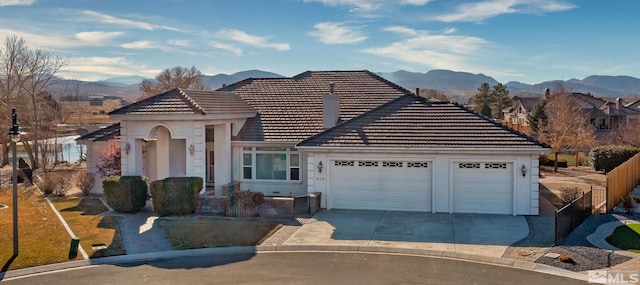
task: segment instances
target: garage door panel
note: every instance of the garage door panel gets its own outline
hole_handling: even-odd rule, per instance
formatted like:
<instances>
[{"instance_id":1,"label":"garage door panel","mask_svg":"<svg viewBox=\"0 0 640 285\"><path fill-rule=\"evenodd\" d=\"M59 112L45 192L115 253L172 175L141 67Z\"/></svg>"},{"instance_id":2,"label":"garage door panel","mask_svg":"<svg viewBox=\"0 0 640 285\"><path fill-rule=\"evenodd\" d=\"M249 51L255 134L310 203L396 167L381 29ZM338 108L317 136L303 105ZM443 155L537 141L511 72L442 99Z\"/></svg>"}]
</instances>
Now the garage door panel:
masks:
<instances>
[{"instance_id":1,"label":"garage door panel","mask_svg":"<svg viewBox=\"0 0 640 285\"><path fill-rule=\"evenodd\" d=\"M467 163L454 163L453 168L453 212L467 213L508 214L513 213L513 167L512 163L465 162Z\"/></svg>"},{"instance_id":2,"label":"garage door panel","mask_svg":"<svg viewBox=\"0 0 640 285\"><path fill-rule=\"evenodd\" d=\"M331 207L339 209L384 210L401 211L431 211L431 169L428 162L410 163L400 160L388 161L368 159L361 161L357 160L349 161L334 161L330 163L329 171Z\"/></svg>"}]
</instances>

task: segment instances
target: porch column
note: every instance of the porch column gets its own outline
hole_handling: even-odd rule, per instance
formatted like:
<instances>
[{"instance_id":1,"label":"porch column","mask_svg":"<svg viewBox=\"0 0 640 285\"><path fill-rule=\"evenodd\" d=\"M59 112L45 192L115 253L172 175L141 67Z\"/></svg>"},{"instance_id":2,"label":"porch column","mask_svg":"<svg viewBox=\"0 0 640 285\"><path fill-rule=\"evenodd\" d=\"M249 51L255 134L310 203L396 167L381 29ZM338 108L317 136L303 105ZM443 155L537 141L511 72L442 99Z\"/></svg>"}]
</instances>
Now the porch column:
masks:
<instances>
[{"instance_id":1,"label":"porch column","mask_svg":"<svg viewBox=\"0 0 640 285\"><path fill-rule=\"evenodd\" d=\"M157 129L156 136L157 137L156 144L157 173L157 179L161 180L170 176L170 164L169 160L170 154L170 142L171 136L167 129L163 127Z\"/></svg>"},{"instance_id":2,"label":"porch column","mask_svg":"<svg viewBox=\"0 0 640 285\"><path fill-rule=\"evenodd\" d=\"M224 123L226 124L214 125L214 146L215 156L214 160L215 168L214 172L215 174L215 196L222 196L222 185L232 182L231 161L231 123Z\"/></svg>"}]
</instances>

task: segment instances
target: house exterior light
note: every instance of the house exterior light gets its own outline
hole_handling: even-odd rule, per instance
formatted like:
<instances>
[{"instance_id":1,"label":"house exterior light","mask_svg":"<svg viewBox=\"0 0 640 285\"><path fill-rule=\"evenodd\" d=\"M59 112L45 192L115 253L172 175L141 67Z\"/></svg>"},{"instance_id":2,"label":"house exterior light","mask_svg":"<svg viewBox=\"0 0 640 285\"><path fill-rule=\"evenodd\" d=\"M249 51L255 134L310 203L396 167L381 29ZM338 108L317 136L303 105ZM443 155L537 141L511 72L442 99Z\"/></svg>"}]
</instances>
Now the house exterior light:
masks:
<instances>
[{"instance_id":1,"label":"house exterior light","mask_svg":"<svg viewBox=\"0 0 640 285\"><path fill-rule=\"evenodd\" d=\"M318 172L321 173L323 168L323 164L322 161L319 161L318 166L317 164Z\"/></svg>"},{"instance_id":2,"label":"house exterior light","mask_svg":"<svg viewBox=\"0 0 640 285\"><path fill-rule=\"evenodd\" d=\"M522 176L525 177L527 172L527 169L524 163L521 168Z\"/></svg>"}]
</instances>

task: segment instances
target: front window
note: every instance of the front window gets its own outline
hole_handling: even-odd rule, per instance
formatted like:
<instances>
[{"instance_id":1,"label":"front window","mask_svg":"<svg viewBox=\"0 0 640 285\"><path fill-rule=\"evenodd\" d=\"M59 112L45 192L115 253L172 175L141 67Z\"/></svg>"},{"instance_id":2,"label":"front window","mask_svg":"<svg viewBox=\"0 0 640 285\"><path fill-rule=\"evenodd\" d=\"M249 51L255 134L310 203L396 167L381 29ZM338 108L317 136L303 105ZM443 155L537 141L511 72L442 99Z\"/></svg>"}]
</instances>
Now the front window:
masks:
<instances>
[{"instance_id":1,"label":"front window","mask_svg":"<svg viewBox=\"0 0 640 285\"><path fill-rule=\"evenodd\" d=\"M244 147L242 163L243 171L243 179L269 180L286 181L300 181L300 173L301 155L295 149L283 147Z\"/></svg>"}]
</instances>

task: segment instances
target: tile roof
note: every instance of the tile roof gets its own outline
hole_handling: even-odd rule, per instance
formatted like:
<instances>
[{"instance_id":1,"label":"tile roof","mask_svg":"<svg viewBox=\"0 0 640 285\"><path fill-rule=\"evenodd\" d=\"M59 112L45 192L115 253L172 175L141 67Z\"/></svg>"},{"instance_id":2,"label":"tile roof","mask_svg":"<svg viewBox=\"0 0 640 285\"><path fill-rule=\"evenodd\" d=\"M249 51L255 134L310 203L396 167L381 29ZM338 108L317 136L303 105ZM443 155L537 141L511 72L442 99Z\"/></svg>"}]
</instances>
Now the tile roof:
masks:
<instances>
[{"instance_id":1,"label":"tile roof","mask_svg":"<svg viewBox=\"0 0 640 285\"><path fill-rule=\"evenodd\" d=\"M229 92L209 91L184 90L176 88L115 110L109 113L110 115L115 114L133 115L140 114L199 114L201 115L223 113L251 113L256 111L236 95Z\"/></svg>"},{"instance_id":2,"label":"tile roof","mask_svg":"<svg viewBox=\"0 0 640 285\"><path fill-rule=\"evenodd\" d=\"M329 82L335 83L334 93L340 96L340 120L345 121L351 119L380 105L411 92L368 71L308 71L290 78L247 79L219 89L219 91L226 91L235 93L255 109L260 115L247 121L235 139L245 141L299 142L323 130L322 121L323 95L329 93Z\"/></svg>"},{"instance_id":3,"label":"tile roof","mask_svg":"<svg viewBox=\"0 0 640 285\"><path fill-rule=\"evenodd\" d=\"M91 142L100 141L108 141L113 139L118 141L120 138L120 123L116 123L107 127L85 134L77 138L76 141L93 141Z\"/></svg>"},{"instance_id":4,"label":"tile roof","mask_svg":"<svg viewBox=\"0 0 640 285\"><path fill-rule=\"evenodd\" d=\"M359 116L300 142L297 146L318 147L378 147L401 148L405 147L418 148L546 148L549 147L526 135L509 128L479 114L453 103L443 102L431 102L423 98L410 95L405 95Z\"/></svg>"}]
</instances>

